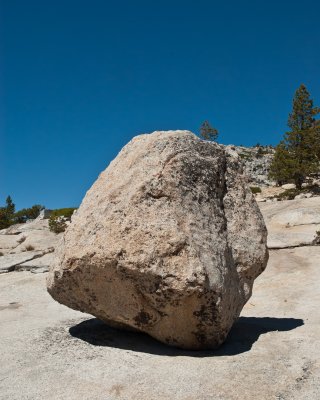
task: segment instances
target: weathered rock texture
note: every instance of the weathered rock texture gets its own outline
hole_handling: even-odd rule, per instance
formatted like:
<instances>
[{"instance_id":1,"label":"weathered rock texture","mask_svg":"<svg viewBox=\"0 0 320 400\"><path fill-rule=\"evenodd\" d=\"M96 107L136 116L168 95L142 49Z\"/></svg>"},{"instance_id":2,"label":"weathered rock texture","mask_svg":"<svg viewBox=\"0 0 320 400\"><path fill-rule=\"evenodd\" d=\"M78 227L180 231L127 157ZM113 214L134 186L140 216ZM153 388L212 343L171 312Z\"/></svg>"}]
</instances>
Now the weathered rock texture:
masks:
<instances>
[{"instance_id":1,"label":"weathered rock texture","mask_svg":"<svg viewBox=\"0 0 320 400\"><path fill-rule=\"evenodd\" d=\"M268 249L274 249L286 248L318 244L318 236L316 232L320 231L320 197L309 198L268 203L260 203L260 208L269 232L268 237Z\"/></svg>"},{"instance_id":2,"label":"weathered rock texture","mask_svg":"<svg viewBox=\"0 0 320 400\"><path fill-rule=\"evenodd\" d=\"M43 272L51 265L54 250L62 235L53 233L49 230L48 221L39 217L31 222L13 225L6 229L0 230L0 274L16 270L23 270L27 269L32 271L36 269Z\"/></svg>"},{"instance_id":3,"label":"weathered rock texture","mask_svg":"<svg viewBox=\"0 0 320 400\"><path fill-rule=\"evenodd\" d=\"M58 256L48 278L48 290L54 299L74 309L92 314L113 326L132 328L146 332L162 342L188 349L215 348L223 342L242 308L251 295L253 281L265 268L268 256L266 246L267 232L260 212L246 183L237 154L217 144L202 141L189 131L168 131L135 137L101 175L88 192L65 234L62 246L57 252Z\"/></svg>"}]
</instances>

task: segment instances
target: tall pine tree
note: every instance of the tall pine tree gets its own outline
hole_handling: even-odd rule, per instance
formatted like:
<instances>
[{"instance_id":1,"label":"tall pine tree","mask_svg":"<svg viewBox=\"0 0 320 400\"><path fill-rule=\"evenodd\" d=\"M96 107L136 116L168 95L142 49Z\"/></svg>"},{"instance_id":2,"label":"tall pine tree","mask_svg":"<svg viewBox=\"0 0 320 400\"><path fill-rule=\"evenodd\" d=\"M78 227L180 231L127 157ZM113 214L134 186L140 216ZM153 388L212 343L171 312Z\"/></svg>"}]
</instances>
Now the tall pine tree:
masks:
<instances>
[{"instance_id":1,"label":"tall pine tree","mask_svg":"<svg viewBox=\"0 0 320 400\"><path fill-rule=\"evenodd\" d=\"M275 156L270 171L270 177L274 179L278 182L291 181L295 183L297 188L301 188L303 182L308 175L318 170L319 166L319 159L317 153L317 148L315 144L317 140L317 133L319 130L315 116L319 113L320 109L313 107L313 102L306 87L302 84L297 90L294 95L292 112L289 114L288 123L290 130L284 136L284 140L277 146Z\"/></svg>"},{"instance_id":2,"label":"tall pine tree","mask_svg":"<svg viewBox=\"0 0 320 400\"><path fill-rule=\"evenodd\" d=\"M6 211L9 218L12 218L15 212L15 205L12 200L10 195L6 199Z\"/></svg>"},{"instance_id":3,"label":"tall pine tree","mask_svg":"<svg viewBox=\"0 0 320 400\"><path fill-rule=\"evenodd\" d=\"M4 207L0 207L0 230L8 227L12 224L14 216L15 210L15 206L10 196L8 196L6 200L6 206Z\"/></svg>"},{"instance_id":4,"label":"tall pine tree","mask_svg":"<svg viewBox=\"0 0 320 400\"><path fill-rule=\"evenodd\" d=\"M277 182L278 185L282 185L290 180L292 168L292 160L290 154L286 148L285 142L281 141L276 147L275 154L271 166L270 165L269 177Z\"/></svg>"}]
</instances>

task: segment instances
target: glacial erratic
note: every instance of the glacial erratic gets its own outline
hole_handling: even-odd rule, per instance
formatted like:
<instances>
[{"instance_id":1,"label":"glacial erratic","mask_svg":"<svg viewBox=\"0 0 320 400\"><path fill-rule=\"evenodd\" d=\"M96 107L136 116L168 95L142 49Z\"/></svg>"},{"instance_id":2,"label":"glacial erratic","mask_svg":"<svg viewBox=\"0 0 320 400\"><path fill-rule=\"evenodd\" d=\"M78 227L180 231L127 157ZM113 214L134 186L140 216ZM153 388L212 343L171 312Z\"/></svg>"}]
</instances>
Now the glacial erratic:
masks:
<instances>
[{"instance_id":1,"label":"glacial erratic","mask_svg":"<svg viewBox=\"0 0 320 400\"><path fill-rule=\"evenodd\" d=\"M70 307L93 315L112 326L143 331L162 342L186 349L216 348L223 342L246 302L250 298L254 279L265 269L268 257L266 228L262 216L249 188L237 154L224 146L201 140L189 131L161 131L135 137L122 150L89 190L66 232L58 250L48 278L48 291L57 301Z\"/></svg>"}]
</instances>

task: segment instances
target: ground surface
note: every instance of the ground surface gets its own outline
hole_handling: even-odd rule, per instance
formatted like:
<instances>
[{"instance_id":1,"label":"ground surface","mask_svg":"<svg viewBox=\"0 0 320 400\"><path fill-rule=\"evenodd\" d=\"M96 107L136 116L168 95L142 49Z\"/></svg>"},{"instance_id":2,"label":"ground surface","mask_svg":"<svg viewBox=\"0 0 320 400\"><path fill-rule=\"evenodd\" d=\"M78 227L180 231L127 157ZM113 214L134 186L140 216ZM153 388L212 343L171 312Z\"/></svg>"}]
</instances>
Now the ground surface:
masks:
<instances>
[{"instance_id":1,"label":"ground surface","mask_svg":"<svg viewBox=\"0 0 320 400\"><path fill-rule=\"evenodd\" d=\"M320 349L318 342L320 335L320 284L320 246L306 247L271 251L269 264L266 270L256 281L253 295L243 310L242 316L234 327L227 341L217 352L187 352L167 347L142 334L116 331L106 327L90 316L73 311L55 302L46 292L45 283L46 274L33 274L29 272L11 272L0 276L0 399L69 399L128 399L132 400L175 399L181 400L202 399L228 400L239 399L315 400L320 398L320 373L319 369Z\"/></svg>"},{"instance_id":2,"label":"ground surface","mask_svg":"<svg viewBox=\"0 0 320 400\"><path fill-rule=\"evenodd\" d=\"M267 203L260 203L259 205L268 229L268 247L273 249L309 245L313 243L315 239L317 231L320 231L320 197L310 198Z\"/></svg>"}]
</instances>

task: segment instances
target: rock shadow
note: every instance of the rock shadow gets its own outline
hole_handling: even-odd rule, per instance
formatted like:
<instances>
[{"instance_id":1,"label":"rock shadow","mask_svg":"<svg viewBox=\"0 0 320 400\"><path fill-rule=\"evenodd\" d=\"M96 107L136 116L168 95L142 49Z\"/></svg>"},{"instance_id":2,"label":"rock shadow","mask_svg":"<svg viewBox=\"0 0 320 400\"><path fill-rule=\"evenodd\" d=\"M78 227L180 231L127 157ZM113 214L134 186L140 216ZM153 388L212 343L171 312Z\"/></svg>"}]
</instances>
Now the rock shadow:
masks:
<instances>
[{"instance_id":1,"label":"rock shadow","mask_svg":"<svg viewBox=\"0 0 320 400\"><path fill-rule=\"evenodd\" d=\"M168 346L159 342L148 335L143 333L115 329L110 327L103 322L95 318L83 321L69 329L71 336L82 340L95 346L104 346L157 355L176 356L202 357L215 356L231 356L240 354L249 351L254 343L258 340L260 335L265 333L279 331L290 331L304 324L303 319L287 318L259 317L240 317L231 330L224 344L220 346L217 350L189 351Z\"/></svg>"}]
</instances>

